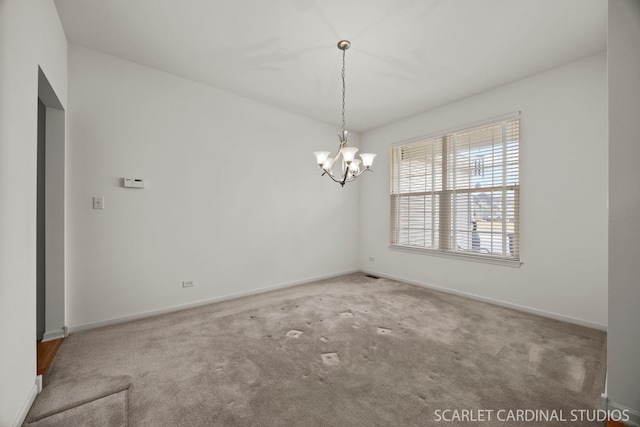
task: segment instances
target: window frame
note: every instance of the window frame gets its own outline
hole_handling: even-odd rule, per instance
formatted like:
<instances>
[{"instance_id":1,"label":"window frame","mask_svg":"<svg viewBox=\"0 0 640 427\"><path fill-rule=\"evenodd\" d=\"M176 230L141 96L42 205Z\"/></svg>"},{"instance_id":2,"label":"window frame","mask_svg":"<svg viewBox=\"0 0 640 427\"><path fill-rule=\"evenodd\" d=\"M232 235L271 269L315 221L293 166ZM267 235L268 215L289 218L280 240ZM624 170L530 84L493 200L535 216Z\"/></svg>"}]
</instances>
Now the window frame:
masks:
<instances>
[{"instance_id":1,"label":"window frame","mask_svg":"<svg viewBox=\"0 0 640 427\"><path fill-rule=\"evenodd\" d=\"M520 152L522 139L521 128L521 111L515 112L447 130L394 143L390 147L390 186L389 201L390 205L389 234L390 249L399 251L439 256L441 257L517 267L522 266L520 217L521 167L521 159ZM518 135L517 184L508 184L507 176L503 174L500 184L481 188L482 191L502 191L504 195L508 191L512 191L514 215L513 229L516 234L515 242L515 252L513 256L499 255L452 249L441 249L443 243L439 241L439 248L433 248L417 245L393 243L393 236L398 227L393 222L394 196L400 200L402 196L409 196L411 192L394 192L394 171L399 163L394 161L394 152L398 147L425 142L441 140L443 156L447 154L448 145L452 145L451 139L454 135L499 125L502 125L503 138L500 144L506 144L505 127L506 122L518 120ZM446 188L446 181L442 188L437 190L418 192L425 195L430 193L439 204L441 200L439 196L446 195L444 200L450 200L455 195L474 192L472 188ZM443 229L448 230L444 245L449 238L450 233L456 233L456 221L449 218L446 226L440 224L438 228L438 240ZM454 206L450 211L433 208L431 217L451 216L457 207ZM507 226L505 221L500 232L503 243L509 251L508 236ZM445 176L446 172L447 162L443 162L438 166ZM502 168L506 168L508 158L502 158ZM501 202L502 210L506 210L505 203ZM432 235L436 230L431 230Z\"/></svg>"}]
</instances>

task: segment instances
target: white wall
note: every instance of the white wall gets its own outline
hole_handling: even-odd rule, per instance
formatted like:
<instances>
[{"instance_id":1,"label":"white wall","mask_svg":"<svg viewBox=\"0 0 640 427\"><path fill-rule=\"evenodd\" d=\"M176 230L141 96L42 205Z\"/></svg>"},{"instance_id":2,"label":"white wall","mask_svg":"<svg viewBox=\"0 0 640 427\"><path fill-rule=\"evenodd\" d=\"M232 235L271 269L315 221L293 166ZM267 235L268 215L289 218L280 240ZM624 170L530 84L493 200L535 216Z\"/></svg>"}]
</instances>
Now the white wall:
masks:
<instances>
[{"instance_id":1,"label":"white wall","mask_svg":"<svg viewBox=\"0 0 640 427\"><path fill-rule=\"evenodd\" d=\"M66 41L53 0L2 0L0 4L0 171L0 338L2 345L0 353L0 426L8 426L18 422L35 396L36 362L36 179L38 67L42 68L64 107L67 101L67 80Z\"/></svg>"},{"instance_id":2,"label":"white wall","mask_svg":"<svg viewBox=\"0 0 640 427\"><path fill-rule=\"evenodd\" d=\"M319 175L312 150L337 148L337 128L197 83L76 45L69 44L69 99L68 128L67 283L68 323L72 332L91 324L220 297L356 270L358 237L358 184L342 187ZM145 178L148 187L142 190L122 188L120 181L122 177ZM92 196L105 196L105 210L92 210ZM195 280L195 288L182 289L182 280Z\"/></svg>"},{"instance_id":3,"label":"white wall","mask_svg":"<svg viewBox=\"0 0 640 427\"><path fill-rule=\"evenodd\" d=\"M379 153L374 173L361 182L361 212L360 267L367 271L526 308L555 317L602 328L607 324L607 96L605 54L602 53L532 77L506 85L362 134L364 150ZM517 268L389 250L389 150L392 143L457 127L513 112L521 109L521 257L523 265Z\"/></svg>"},{"instance_id":4,"label":"white wall","mask_svg":"<svg viewBox=\"0 0 640 427\"><path fill-rule=\"evenodd\" d=\"M640 170L638 165L640 161L640 49L640 0L609 0L608 50L609 96L609 296L609 328L607 361L608 367L608 396L613 406L620 405L635 410L633 421L640 425L640 264L638 245L640 241Z\"/></svg>"}]
</instances>

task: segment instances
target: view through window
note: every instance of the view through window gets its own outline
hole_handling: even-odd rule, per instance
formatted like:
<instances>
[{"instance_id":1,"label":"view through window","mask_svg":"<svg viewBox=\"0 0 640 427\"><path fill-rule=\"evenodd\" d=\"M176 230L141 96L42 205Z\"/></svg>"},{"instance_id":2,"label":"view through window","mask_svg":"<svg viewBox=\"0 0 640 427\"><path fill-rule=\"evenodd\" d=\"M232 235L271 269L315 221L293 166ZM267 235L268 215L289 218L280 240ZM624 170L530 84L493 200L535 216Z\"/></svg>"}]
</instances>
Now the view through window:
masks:
<instances>
[{"instance_id":1,"label":"view through window","mask_svg":"<svg viewBox=\"0 0 640 427\"><path fill-rule=\"evenodd\" d=\"M519 168L520 118L514 118L440 136L394 146L391 150L391 245L515 260L519 260Z\"/></svg>"}]
</instances>

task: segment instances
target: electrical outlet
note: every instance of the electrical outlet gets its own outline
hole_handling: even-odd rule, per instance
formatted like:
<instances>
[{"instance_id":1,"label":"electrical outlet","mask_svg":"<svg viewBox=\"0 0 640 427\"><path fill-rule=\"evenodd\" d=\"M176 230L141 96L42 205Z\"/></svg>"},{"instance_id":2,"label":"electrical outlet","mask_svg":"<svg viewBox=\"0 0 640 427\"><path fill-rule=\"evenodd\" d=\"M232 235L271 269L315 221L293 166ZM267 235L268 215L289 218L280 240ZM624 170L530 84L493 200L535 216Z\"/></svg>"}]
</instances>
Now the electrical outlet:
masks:
<instances>
[{"instance_id":1,"label":"electrical outlet","mask_svg":"<svg viewBox=\"0 0 640 427\"><path fill-rule=\"evenodd\" d=\"M182 282L182 284L183 288L194 287L194 281L192 280L186 280Z\"/></svg>"},{"instance_id":2,"label":"electrical outlet","mask_svg":"<svg viewBox=\"0 0 640 427\"><path fill-rule=\"evenodd\" d=\"M371 257L373 256L369 257L369 261L371 262L375 262L375 257Z\"/></svg>"}]
</instances>

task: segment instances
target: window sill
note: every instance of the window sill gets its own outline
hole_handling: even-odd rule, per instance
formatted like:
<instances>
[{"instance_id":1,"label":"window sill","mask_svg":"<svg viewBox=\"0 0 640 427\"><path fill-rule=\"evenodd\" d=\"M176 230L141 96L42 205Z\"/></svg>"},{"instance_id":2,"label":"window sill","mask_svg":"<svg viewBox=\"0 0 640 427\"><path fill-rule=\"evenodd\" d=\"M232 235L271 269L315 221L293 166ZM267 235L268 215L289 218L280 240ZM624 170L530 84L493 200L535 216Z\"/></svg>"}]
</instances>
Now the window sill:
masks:
<instances>
[{"instance_id":1,"label":"window sill","mask_svg":"<svg viewBox=\"0 0 640 427\"><path fill-rule=\"evenodd\" d=\"M465 253L453 253L423 248L397 245L390 245L389 249L402 252L419 253L417 254L436 256L453 259L477 262L519 268L522 264L521 260L499 258L495 257Z\"/></svg>"}]
</instances>

